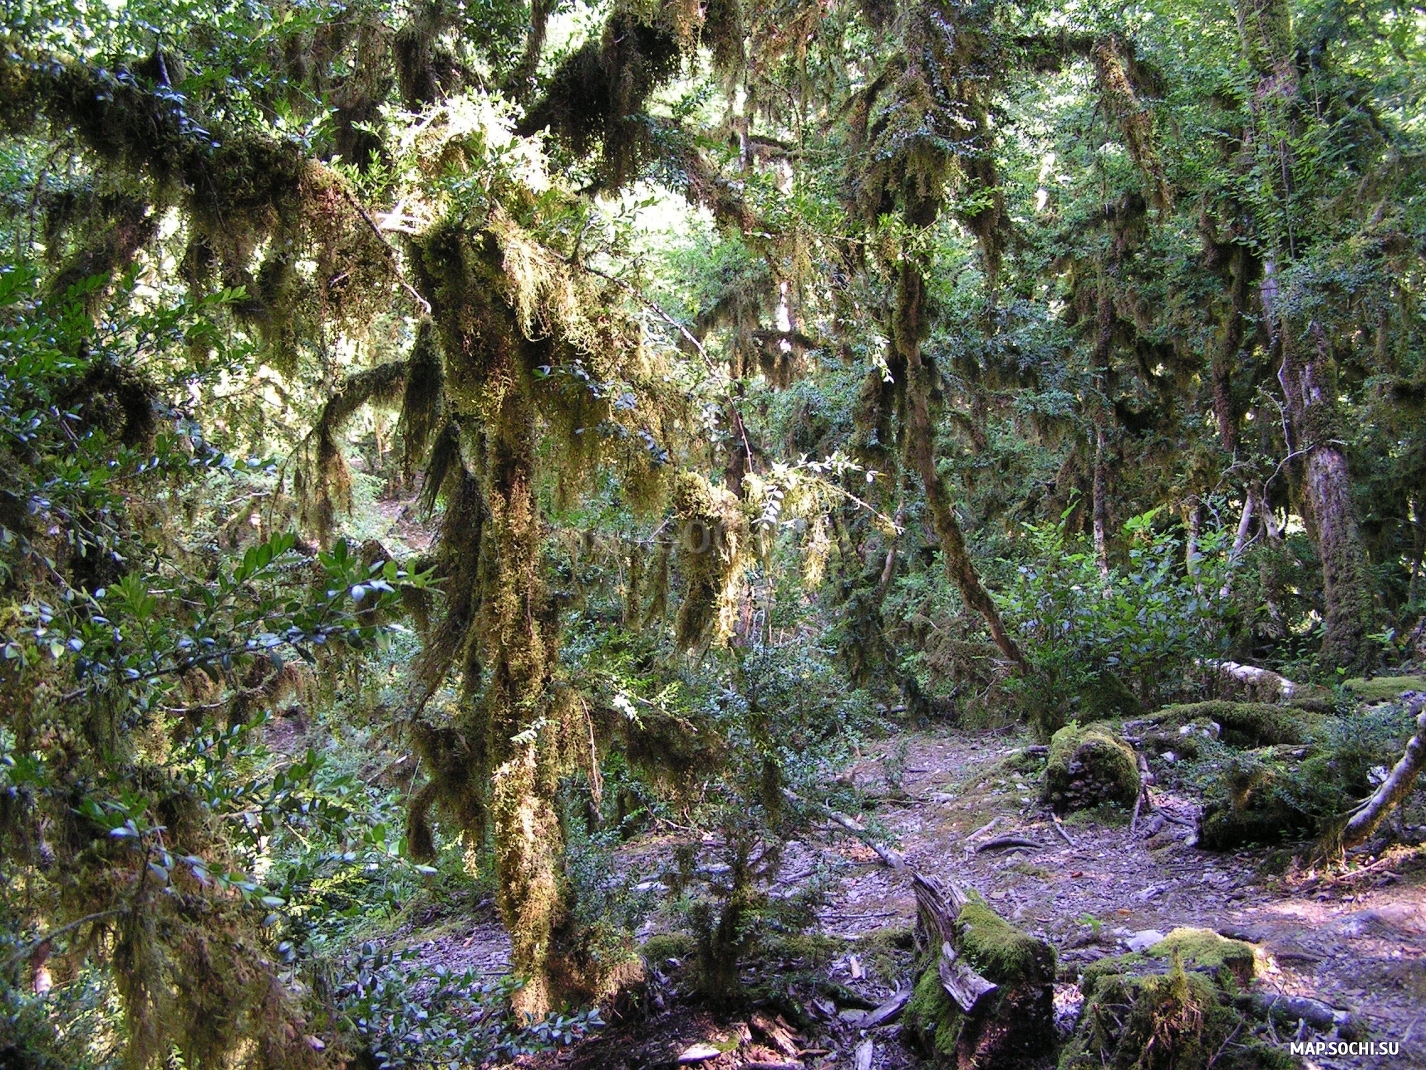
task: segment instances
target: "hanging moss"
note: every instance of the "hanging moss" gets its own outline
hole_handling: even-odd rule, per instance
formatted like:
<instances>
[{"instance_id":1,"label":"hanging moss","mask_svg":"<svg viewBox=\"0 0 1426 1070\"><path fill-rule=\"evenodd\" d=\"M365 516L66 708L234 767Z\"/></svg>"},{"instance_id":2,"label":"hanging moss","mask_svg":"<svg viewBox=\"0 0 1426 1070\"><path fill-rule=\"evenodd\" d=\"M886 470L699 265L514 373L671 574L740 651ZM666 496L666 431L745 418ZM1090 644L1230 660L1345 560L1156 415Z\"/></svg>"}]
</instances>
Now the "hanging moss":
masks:
<instances>
[{"instance_id":1,"label":"hanging moss","mask_svg":"<svg viewBox=\"0 0 1426 1070\"><path fill-rule=\"evenodd\" d=\"M618 5L610 17L599 40L590 40L568 57L554 73L543 97L528 112L517 129L525 135L547 128L576 155L587 156L596 143L601 147L603 182L613 189L623 186L635 176L650 147L648 128L642 116L648 96L677 73L691 26L679 14L677 5L669 4L652 16Z\"/></svg>"},{"instance_id":2,"label":"hanging moss","mask_svg":"<svg viewBox=\"0 0 1426 1070\"><path fill-rule=\"evenodd\" d=\"M352 487L350 472L336 439L338 432L364 404L391 405L404 393L409 364L403 360L387 363L350 375L328 401L314 427L297 451L293 487L299 506L299 521L316 532L323 544L330 540L338 511L350 512Z\"/></svg>"},{"instance_id":3,"label":"hanging moss","mask_svg":"<svg viewBox=\"0 0 1426 1070\"><path fill-rule=\"evenodd\" d=\"M747 522L737 498L730 491L714 487L695 473L684 473L677 478L672 494L675 517L679 527L678 565L686 590L679 612L674 636L683 650L701 649L709 642L723 642L733 633L738 596L741 589L741 569L748 550Z\"/></svg>"},{"instance_id":4,"label":"hanging moss","mask_svg":"<svg viewBox=\"0 0 1426 1070\"><path fill-rule=\"evenodd\" d=\"M444 368L434 325L429 318L423 318L418 325L416 338L409 358L404 395L402 400L400 428L403 440L403 465L408 476L428 457L437 430L443 422L444 384ZM436 472L431 474L438 493L445 472Z\"/></svg>"}]
</instances>

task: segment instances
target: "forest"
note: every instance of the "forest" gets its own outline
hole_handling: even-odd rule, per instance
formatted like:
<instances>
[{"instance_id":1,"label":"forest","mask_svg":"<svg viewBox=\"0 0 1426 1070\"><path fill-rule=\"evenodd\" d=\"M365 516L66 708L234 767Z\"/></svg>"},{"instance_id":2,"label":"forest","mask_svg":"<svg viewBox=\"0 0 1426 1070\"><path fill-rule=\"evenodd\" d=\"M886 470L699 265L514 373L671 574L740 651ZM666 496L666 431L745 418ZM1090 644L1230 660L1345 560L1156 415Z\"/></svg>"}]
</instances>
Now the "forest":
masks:
<instances>
[{"instance_id":1,"label":"forest","mask_svg":"<svg viewBox=\"0 0 1426 1070\"><path fill-rule=\"evenodd\" d=\"M1400 0L96 0L5 0L0 32L0 1070L456 1070L460 1068L784 1070L1221 1070L1426 1065L1426 439L1426 7Z\"/></svg>"}]
</instances>

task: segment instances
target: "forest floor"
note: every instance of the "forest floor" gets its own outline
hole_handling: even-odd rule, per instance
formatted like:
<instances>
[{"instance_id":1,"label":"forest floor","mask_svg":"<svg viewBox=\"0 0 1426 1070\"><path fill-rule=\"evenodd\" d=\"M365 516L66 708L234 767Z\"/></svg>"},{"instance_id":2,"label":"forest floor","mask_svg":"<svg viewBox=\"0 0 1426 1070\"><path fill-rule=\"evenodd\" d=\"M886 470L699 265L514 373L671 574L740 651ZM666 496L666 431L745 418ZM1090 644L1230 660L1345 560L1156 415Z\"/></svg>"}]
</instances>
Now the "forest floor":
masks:
<instances>
[{"instance_id":1,"label":"forest floor","mask_svg":"<svg viewBox=\"0 0 1426 1070\"><path fill-rule=\"evenodd\" d=\"M862 1012L909 982L909 933L916 914L909 874L913 869L977 889L1002 916L1055 944L1061 966L1055 1005L1069 1026L1077 1007L1076 975L1088 961L1123 952L1135 932L1202 926L1257 944L1268 956L1260 984L1275 992L1311 996L1361 1017L1374 1040L1400 1042L1401 1054L1393 1058L1307 1061L1307 1067L1426 1066L1426 861L1426 827L1398 826L1395 846L1353 856L1345 870L1318 873L1268 849L1216 855L1190 846L1198 800L1168 789L1153 789L1153 807L1131 832L1126 815L1104 821L1074 814L1057 830L1031 778L1005 770L1001 761L1031 741L1025 734L916 731L850 770L868 800L866 817L884 827L905 854L906 870L891 870L869 848L847 837L794 846L786 856L783 882L794 884L816 858L833 866L834 880L818 926L823 939L804 942L810 961L765 957L751 965L748 980L778 983L769 973L788 970L783 999L737 1013L714 1014L679 993L676 962L657 963L640 1001L614 1008L609 1026L581 1044L533 1060L542 1070L628 1070L672 1066L696 1044L725 1051L696 1065L712 1070L764 1065L883 1070L920 1065L893 1024L863 1032L855 1023ZM504 968L509 944L488 905L482 915L405 936L429 963L496 973ZM668 853L655 838L631 843L624 862L653 880ZM790 999L808 1014L783 1032L775 1016ZM999 847L1003 837L1030 841L1035 846Z\"/></svg>"}]
</instances>

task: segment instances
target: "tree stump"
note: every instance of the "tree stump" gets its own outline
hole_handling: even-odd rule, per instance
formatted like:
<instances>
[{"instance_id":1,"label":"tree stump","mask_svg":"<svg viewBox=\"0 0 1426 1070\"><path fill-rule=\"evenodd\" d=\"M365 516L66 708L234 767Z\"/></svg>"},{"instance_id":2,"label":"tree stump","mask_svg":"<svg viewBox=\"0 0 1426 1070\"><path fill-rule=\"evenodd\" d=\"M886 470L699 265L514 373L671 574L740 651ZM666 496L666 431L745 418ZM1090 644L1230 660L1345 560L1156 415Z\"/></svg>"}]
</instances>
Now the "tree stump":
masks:
<instances>
[{"instance_id":1,"label":"tree stump","mask_svg":"<svg viewBox=\"0 0 1426 1070\"><path fill-rule=\"evenodd\" d=\"M1054 950L1050 945L1019 930L994 913L978 895L918 873L912 878L918 906L916 933L918 981L905 1013L908 1033L938 1067L1012 1068L1052 1052L1054 1042L1053 1013Z\"/></svg>"}]
</instances>

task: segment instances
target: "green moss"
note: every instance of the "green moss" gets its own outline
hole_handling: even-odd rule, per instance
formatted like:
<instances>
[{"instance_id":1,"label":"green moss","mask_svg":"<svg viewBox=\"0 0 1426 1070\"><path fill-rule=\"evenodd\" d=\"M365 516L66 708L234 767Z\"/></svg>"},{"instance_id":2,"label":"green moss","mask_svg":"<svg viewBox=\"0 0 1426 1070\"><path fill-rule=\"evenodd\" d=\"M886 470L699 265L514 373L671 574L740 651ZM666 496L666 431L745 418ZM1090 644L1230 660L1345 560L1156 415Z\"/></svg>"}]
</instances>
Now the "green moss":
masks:
<instances>
[{"instance_id":1,"label":"green moss","mask_svg":"<svg viewBox=\"0 0 1426 1070\"><path fill-rule=\"evenodd\" d=\"M1369 679L1359 677L1346 680L1343 686L1362 702L1378 702L1395 700L1406 690L1426 690L1426 676L1418 675L1405 676L1380 676Z\"/></svg>"},{"instance_id":2,"label":"green moss","mask_svg":"<svg viewBox=\"0 0 1426 1070\"><path fill-rule=\"evenodd\" d=\"M957 952L969 965L1000 989L979 1006L974 1015L967 1015L949 998L940 981L938 947L921 957L920 974L906 1011L906 1028L937 1066L1009 1067L1045 1054L1053 1046L1052 985L1055 974L1055 951L1050 945L1019 930L1000 917L978 896L971 892L971 900L962 909L955 922Z\"/></svg>"},{"instance_id":3,"label":"green moss","mask_svg":"<svg viewBox=\"0 0 1426 1070\"><path fill-rule=\"evenodd\" d=\"M1209 929L1180 927L1171 931L1165 939L1142 952L1113 956L1098 960L1085 969L1080 982L1087 998L1105 978L1149 972L1152 963L1177 960L1191 972L1206 974L1226 991L1232 992L1250 983L1256 973L1256 958L1253 946L1243 941L1226 938Z\"/></svg>"},{"instance_id":4,"label":"green moss","mask_svg":"<svg viewBox=\"0 0 1426 1070\"><path fill-rule=\"evenodd\" d=\"M1118 674L1108 670L1102 670L1090 678L1080 691L1079 713L1084 721L1091 721L1142 716L1144 709L1138 698Z\"/></svg>"},{"instance_id":5,"label":"green moss","mask_svg":"<svg viewBox=\"0 0 1426 1070\"><path fill-rule=\"evenodd\" d=\"M1036 976L1054 976L1055 954L1051 946L1012 926L976 897L966 904L958 916L957 925L961 941L960 951L974 968L992 982L1004 985L1012 985Z\"/></svg>"},{"instance_id":6,"label":"green moss","mask_svg":"<svg viewBox=\"0 0 1426 1070\"><path fill-rule=\"evenodd\" d=\"M922 972L904 1013L908 1029L915 1035L919 1036L935 1054L949 1057L954 1055L956 1045L964 1028L965 1016L945 992L936 969L930 968Z\"/></svg>"},{"instance_id":7,"label":"green moss","mask_svg":"<svg viewBox=\"0 0 1426 1070\"><path fill-rule=\"evenodd\" d=\"M1225 765L1219 780L1205 795L1205 804L1199 822L1199 846L1209 850L1229 850L1250 844L1274 844L1311 835L1318 824L1313 810L1331 811L1331 801L1316 797L1331 784L1325 779L1314 783L1301 775L1301 769L1289 771L1250 755Z\"/></svg>"},{"instance_id":8,"label":"green moss","mask_svg":"<svg viewBox=\"0 0 1426 1070\"><path fill-rule=\"evenodd\" d=\"M1252 747L1279 744L1296 744L1304 741L1320 718L1305 711L1266 703L1244 703L1214 700L1206 702L1166 707L1154 716L1166 728L1177 728L1183 725L1211 721L1221 725L1223 741L1233 746Z\"/></svg>"},{"instance_id":9,"label":"green moss","mask_svg":"<svg viewBox=\"0 0 1426 1070\"><path fill-rule=\"evenodd\" d=\"M869 971L877 977L890 981L904 974L907 960L914 945L914 933L912 927L907 925L891 925L860 937L857 942L858 952L863 958Z\"/></svg>"},{"instance_id":10,"label":"green moss","mask_svg":"<svg viewBox=\"0 0 1426 1070\"><path fill-rule=\"evenodd\" d=\"M1101 726L1094 725L1083 727L1073 724L1061 729L1052 737L1042 793L1042 797L1059 812L1110 802L1131 807L1138 796L1141 786L1136 756L1130 747Z\"/></svg>"},{"instance_id":11,"label":"green moss","mask_svg":"<svg viewBox=\"0 0 1426 1070\"><path fill-rule=\"evenodd\" d=\"M1140 975L1100 971L1093 981L1085 980L1085 1005L1075 1033L1061 1055L1059 1070L1202 1070L1274 1070L1297 1065L1285 1051L1258 1035L1261 1025L1242 1015L1232 1004L1229 992L1211 976L1186 970L1176 956L1167 974Z\"/></svg>"},{"instance_id":12,"label":"green moss","mask_svg":"<svg viewBox=\"0 0 1426 1070\"><path fill-rule=\"evenodd\" d=\"M1253 946L1247 942L1224 937L1212 930L1186 927L1180 927L1171 931L1162 942L1146 950L1146 954L1153 958L1170 959L1176 952L1182 961L1215 971L1221 983L1226 981L1225 970L1239 986L1245 986L1253 979L1256 969L1256 958Z\"/></svg>"},{"instance_id":13,"label":"green moss","mask_svg":"<svg viewBox=\"0 0 1426 1070\"><path fill-rule=\"evenodd\" d=\"M672 959L681 961L696 953L696 941L692 935L685 933L666 933L653 935L640 947L640 955L646 961L652 964L662 964Z\"/></svg>"}]
</instances>

